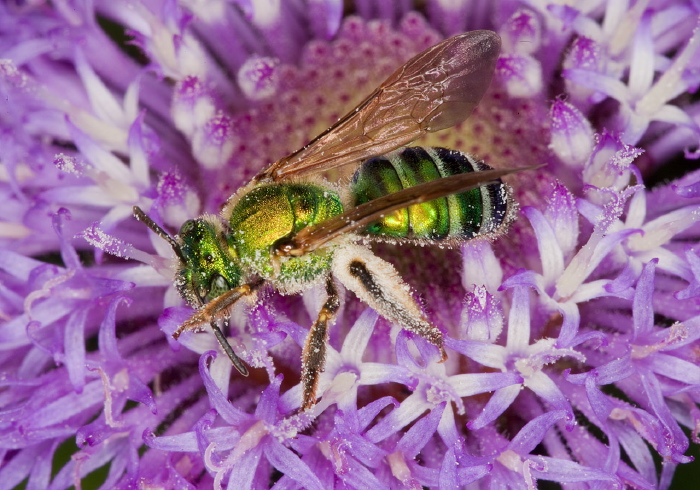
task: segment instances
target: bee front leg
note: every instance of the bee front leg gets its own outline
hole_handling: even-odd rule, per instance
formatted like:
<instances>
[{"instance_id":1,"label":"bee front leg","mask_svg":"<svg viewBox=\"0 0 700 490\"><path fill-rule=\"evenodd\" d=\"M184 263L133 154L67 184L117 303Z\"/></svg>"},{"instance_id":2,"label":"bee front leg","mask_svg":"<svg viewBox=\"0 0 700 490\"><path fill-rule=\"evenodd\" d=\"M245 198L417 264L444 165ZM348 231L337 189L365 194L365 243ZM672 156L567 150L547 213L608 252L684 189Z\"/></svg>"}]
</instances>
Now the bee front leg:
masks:
<instances>
[{"instance_id":1,"label":"bee front leg","mask_svg":"<svg viewBox=\"0 0 700 490\"><path fill-rule=\"evenodd\" d=\"M249 372L242 360L235 353L217 323L222 320L225 322L229 322L228 313L231 307L241 298L255 293L260 286L264 283L264 280L259 279L249 283L227 291L203 306L177 329L171 336L177 340L182 333L188 331L196 332L201 331L204 325L209 324L212 329L217 340L222 348L229 358L236 369L244 376L248 376Z\"/></svg>"},{"instance_id":2,"label":"bee front leg","mask_svg":"<svg viewBox=\"0 0 700 490\"><path fill-rule=\"evenodd\" d=\"M421 336L440 350L441 362L447 359L447 355L443 346L443 336L441 331L426 319L423 313L412 297L409 286L403 281L392 265L376 256L366 247L354 244L349 244L341 246L334 254L332 266L333 274L348 289L352 291L360 298L384 317L409 331Z\"/></svg>"},{"instance_id":3,"label":"bee front leg","mask_svg":"<svg viewBox=\"0 0 700 490\"><path fill-rule=\"evenodd\" d=\"M234 366L240 374L247 377L249 374L247 367L237 355L226 338L216 322L211 320L210 325L216 338L222 348L227 355Z\"/></svg>"},{"instance_id":4,"label":"bee front leg","mask_svg":"<svg viewBox=\"0 0 700 490\"><path fill-rule=\"evenodd\" d=\"M320 376L324 369L328 339L328 326L333 319L339 307L339 297L332 279L329 275L326 286L327 299L311 329L306 339L302 356L302 370L301 377L303 396L301 410L306 410L314 406L316 402L316 393Z\"/></svg>"}]
</instances>

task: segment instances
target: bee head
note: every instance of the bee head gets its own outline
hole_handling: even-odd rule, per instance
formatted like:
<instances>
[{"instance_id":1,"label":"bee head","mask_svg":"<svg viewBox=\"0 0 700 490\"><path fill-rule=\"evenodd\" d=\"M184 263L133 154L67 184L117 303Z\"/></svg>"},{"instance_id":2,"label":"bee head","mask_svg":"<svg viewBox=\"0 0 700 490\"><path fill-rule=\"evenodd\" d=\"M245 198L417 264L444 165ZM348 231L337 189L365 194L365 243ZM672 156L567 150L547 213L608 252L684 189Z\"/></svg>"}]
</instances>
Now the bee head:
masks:
<instances>
[{"instance_id":1,"label":"bee head","mask_svg":"<svg viewBox=\"0 0 700 490\"><path fill-rule=\"evenodd\" d=\"M216 217L204 217L186 221L182 226L178 235L182 257L178 273L177 288L181 295L194 306L206 303L216 298L225 292L239 286L241 282L242 274L238 258L234 249L228 246L224 236L223 227Z\"/></svg>"},{"instance_id":2,"label":"bee head","mask_svg":"<svg viewBox=\"0 0 700 490\"><path fill-rule=\"evenodd\" d=\"M222 225L215 217L204 217L186 221L182 226L176 240L152 220L139 207L134 207L134 213L137 218L170 244L179 260L178 276L176 282L176 287L183 298L193 307L197 307L210 301L223 293L240 285L242 277L242 272L235 249L227 246Z\"/></svg>"}]
</instances>

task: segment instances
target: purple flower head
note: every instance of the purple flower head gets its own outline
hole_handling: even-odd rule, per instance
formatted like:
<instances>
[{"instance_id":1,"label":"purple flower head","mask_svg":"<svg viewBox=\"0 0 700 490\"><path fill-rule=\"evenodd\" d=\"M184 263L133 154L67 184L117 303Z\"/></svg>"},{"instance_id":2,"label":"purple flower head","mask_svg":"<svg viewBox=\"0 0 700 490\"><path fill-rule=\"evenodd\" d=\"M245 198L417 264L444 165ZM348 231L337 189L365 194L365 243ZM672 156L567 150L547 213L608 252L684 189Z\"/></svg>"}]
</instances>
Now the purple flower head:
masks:
<instances>
[{"instance_id":1,"label":"purple flower head","mask_svg":"<svg viewBox=\"0 0 700 490\"><path fill-rule=\"evenodd\" d=\"M339 0L199 2L182 0L98 2L4 2L0 7L0 193L0 488L67 488L73 486L187 488L534 488L543 480L569 488L670 488L676 470L690 462L689 448L700 441L700 175L700 110L694 95L700 83L700 8L688 0L612 2L480 2ZM381 243L371 245L376 255L393 264L427 319L443 333L446 360L433 344L387 320L336 283L339 299L312 408L300 410L304 388L300 358L312 325L328 302L324 283L293 293L266 287L232 307L225 335L250 373L244 378L232 365L209 328L172 337L194 312L179 294L177 234L188 219L215 216L230 197L267 166L303 146L353 108L408 59L449 36L475 29L495 30L503 42L491 86L470 118L450 129L422 137L416 145L459 149L496 168L543 167L506 177L515 201L513 224L494 240L474 239L452 249ZM132 217L136 205L165 231L159 236ZM353 170L333 176L327 190L344 194Z\"/></svg>"}]
</instances>

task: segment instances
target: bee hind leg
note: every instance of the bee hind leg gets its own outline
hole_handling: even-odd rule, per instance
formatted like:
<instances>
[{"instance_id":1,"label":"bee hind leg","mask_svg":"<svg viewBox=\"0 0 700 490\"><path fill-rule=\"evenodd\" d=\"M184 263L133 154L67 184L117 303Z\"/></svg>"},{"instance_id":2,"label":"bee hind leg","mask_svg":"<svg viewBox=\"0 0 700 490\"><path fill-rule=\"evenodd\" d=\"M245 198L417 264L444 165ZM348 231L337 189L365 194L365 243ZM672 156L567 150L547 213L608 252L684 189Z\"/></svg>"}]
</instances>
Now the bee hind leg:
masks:
<instances>
[{"instance_id":1,"label":"bee hind leg","mask_svg":"<svg viewBox=\"0 0 700 490\"><path fill-rule=\"evenodd\" d=\"M301 377L303 396L301 410L306 410L314 406L316 402L316 393L320 376L324 369L328 339L328 325L334 318L339 306L339 297L332 278L329 276L326 284L327 298L305 341L302 356L302 370Z\"/></svg>"},{"instance_id":2,"label":"bee hind leg","mask_svg":"<svg viewBox=\"0 0 700 490\"><path fill-rule=\"evenodd\" d=\"M202 330L204 325L209 324L218 342L223 350L227 355L236 369L244 376L248 376L249 372L242 360L236 354L228 341L219 327L219 321L223 321L228 324L228 312L239 299L254 294L257 290L265 281L259 279L227 291L203 306L177 329L171 336L177 340L182 333L188 331L196 332Z\"/></svg>"},{"instance_id":3,"label":"bee hind leg","mask_svg":"<svg viewBox=\"0 0 700 490\"><path fill-rule=\"evenodd\" d=\"M424 317L423 313L412 297L409 286L404 282L391 264L374 255L368 248L355 244L341 246L334 254L332 266L333 274L345 287L353 292L381 315L389 320L398 324L403 328L422 337L439 349L442 361L446 360L447 355L444 349L442 332Z\"/></svg>"}]
</instances>

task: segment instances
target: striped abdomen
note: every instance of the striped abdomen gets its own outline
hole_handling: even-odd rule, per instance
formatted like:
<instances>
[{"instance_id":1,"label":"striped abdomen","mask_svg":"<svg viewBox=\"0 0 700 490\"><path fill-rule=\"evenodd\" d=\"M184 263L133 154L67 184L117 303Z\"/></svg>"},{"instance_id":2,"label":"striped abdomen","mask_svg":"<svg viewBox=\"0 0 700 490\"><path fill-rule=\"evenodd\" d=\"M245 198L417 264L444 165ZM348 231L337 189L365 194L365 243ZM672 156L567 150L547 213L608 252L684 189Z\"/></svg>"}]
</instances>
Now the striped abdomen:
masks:
<instances>
[{"instance_id":1,"label":"striped abdomen","mask_svg":"<svg viewBox=\"0 0 700 490\"><path fill-rule=\"evenodd\" d=\"M507 186L500 181L458 194L451 195L396 211L373 223L359 233L367 235L399 239L432 240L467 240L477 236L497 232L508 218L510 195ZM458 151L432 147L410 147L365 161L354 175L350 189L356 206L382 196L423 183L458 174L491 169L486 164Z\"/></svg>"}]
</instances>

